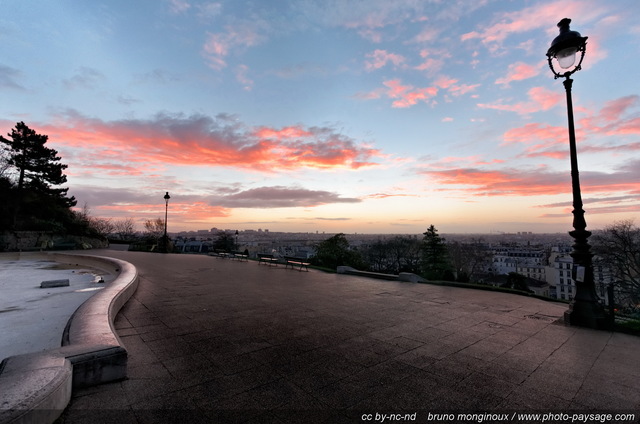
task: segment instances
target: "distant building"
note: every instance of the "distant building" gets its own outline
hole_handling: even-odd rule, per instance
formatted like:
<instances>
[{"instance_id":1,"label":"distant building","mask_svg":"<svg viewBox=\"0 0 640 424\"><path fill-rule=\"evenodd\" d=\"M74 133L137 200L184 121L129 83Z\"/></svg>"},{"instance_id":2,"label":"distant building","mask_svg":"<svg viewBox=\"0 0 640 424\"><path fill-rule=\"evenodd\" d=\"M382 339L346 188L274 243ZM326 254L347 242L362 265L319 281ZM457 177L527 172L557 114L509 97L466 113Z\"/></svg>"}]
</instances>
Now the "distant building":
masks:
<instances>
[{"instance_id":1,"label":"distant building","mask_svg":"<svg viewBox=\"0 0 640 424\"><path fill-rule=\"evenodd\" d=\"M545 255L543 250L536 248L514 247L505 247L501 246L493 249L493 260L491 272L499 275L508 274L511 272L519 272L518 269L524 267L538 267L542 266L545 259Z\"/></svg>"},{"instance_id":2,"label":"distant building","mask_svg":"<svg viewBox=\"0 0 640 424\"><path fill-rule=\"evenodd\" d=\"M551 297L551 287L547 282L536 279L531 278L527 278L526 283L527 283L527 287L537 295L547 297Z\"/></svg>"},{"instance_id":3,"label":"distant building","mask_svg":"<svg viewBox=\"0 0 640 424\"><path fill-rule=\"evenodd\" d=\"M546 270L544 265L522 264L524 265L518 265L516 271L517 273L532 279L542 281L546 283Z\"/></svg>"},{"instance_id":4,"label":"distant building","mask_svg":"<svg viewBox=\"0 0 640 424\"><path fill-rule=\"evenodd\" d=\"M564 300L572 300L575 294L575 284L572 278L573 258L567 254L562 256L556 256L554 260L553 267L554 271L551 280L551 284L555 285L557 297Z\"/></svg>"}]
</instances>

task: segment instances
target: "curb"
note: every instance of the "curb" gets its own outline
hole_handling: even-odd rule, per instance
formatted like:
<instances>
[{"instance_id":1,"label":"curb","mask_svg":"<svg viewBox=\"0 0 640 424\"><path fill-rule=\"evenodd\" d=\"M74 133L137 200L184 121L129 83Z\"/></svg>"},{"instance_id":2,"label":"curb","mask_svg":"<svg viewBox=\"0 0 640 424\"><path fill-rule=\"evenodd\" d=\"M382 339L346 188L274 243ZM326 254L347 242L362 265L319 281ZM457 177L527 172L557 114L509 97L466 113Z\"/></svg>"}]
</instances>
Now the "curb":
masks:
<instances>
[{"instance_id":1,"label":"curb","mask_svg":"<svg viewBox=\"0 0 640 424\"><path fill-rule=\"evenodd\" d=\"M131 264L119 259L95 256L53 253L42 256L63 263L82 263L118 273L117 278L81 305L70 318L63 336L63 347L30 354L12 356L0 362L0 424L29 423L51 423L59 417L69 403L73 389L119 380L126 378L127 353L116 333L113 324L116 315L137 289L138 283L137 269Z\"/></svg>"}]
</instances>

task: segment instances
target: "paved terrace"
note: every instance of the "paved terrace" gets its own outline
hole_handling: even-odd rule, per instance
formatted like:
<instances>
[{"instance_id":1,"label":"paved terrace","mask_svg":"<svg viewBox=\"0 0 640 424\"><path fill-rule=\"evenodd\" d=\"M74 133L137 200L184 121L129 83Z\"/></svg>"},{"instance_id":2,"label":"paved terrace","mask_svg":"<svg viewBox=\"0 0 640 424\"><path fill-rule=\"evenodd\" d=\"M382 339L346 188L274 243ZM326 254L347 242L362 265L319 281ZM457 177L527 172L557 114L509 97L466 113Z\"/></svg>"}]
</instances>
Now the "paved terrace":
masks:
<instances>
[{"instance_id":1,"label":"paved terrace","mask_svg":"<svg viewBox=\"0 0 640 424\"><path fill-rule=\"evenodd\" d=\"M427 422L429 413L490 411L497 412L631 412L640 418L640 337L568 327L557 322L567 306L520 296L475 290L385 281L313 271L307 272L203 256L106 251L94 251L96 255L116 257L133 263L141 274L138 290L116 318L117 331L129 353L128 380L76 391L59 423L256 422L362 422L362 414L407 413L418 422Z\"/></svg>"}]
</instances>

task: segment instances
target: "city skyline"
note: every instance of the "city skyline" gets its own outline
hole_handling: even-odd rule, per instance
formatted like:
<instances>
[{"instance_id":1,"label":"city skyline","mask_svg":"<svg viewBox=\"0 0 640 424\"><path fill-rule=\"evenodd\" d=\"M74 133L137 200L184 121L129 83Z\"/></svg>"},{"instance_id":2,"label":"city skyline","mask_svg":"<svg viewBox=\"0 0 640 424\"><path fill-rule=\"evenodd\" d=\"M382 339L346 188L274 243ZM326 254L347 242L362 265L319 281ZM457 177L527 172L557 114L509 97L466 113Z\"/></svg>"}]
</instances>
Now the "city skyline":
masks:
<instances>
[{"instance_id":1,"label":"city skyline","mask_svg":"<svg viewBox=\"0 0 640 424\"><path fill-rule=\"evenodd\" d=\"M10 0L0 21L0 35L5 53L0 61L0 131L5 135L20 121L49 138L48 146L57 149L67 167L69 193L94 216L117 219L132 217L138 222L165 216L164 193L169 192L169 233L215 227L293 232L420 234L432 223L442 233L518 232L555 233L571 230L571 186L565 93L560 79L555 81L544 56L562 18L572 18L571 29L589 37L583 69L574 75L573 94L579 166L588 228L593 230L620 220L638 217L640 209L640 94L634 72L640 47L640 25L634 19L640 9L637 1L449 1L352 1L348 0L271 2L165 0L154 2L99 1L87 3L44 1L36 7Z\"/></svg>"}]
</instances>

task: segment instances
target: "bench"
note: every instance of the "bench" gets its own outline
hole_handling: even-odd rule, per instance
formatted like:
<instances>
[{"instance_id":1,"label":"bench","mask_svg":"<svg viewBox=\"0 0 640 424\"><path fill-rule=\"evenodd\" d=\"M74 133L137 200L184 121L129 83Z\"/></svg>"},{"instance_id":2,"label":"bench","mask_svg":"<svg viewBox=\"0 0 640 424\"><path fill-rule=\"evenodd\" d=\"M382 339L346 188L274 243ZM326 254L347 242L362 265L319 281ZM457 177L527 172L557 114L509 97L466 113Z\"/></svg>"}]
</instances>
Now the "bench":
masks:
<instances>
[{"instance_id":1,"label":"bench","mask_svg":"<svg viewBox=\"0 0 640 424\"><path fill-rule=\"evenodd\" d=\"M308 271L308 267L311 263L306 261L306 258L302 258L285 256L285 267L286 269L289 265L293 269L298 266L298 270L302 272L303 268L307 271Z\"/></svg>"},{"instance_id":2,"label":"bench","mask_svg":"<svg viewBox=\"0 0 640 424\"><path fill-rule=\"evenodd\" d=\"M259 253L258 255L259 261L259 265L263 263L270 266L273 265L277 266L278 260L278 258L275 258L274 255L270 254L265 254Z\"/></svg>"},{"instance_id":3,"label":"bench","mask_svg":"<svg viewBox=\"0 0 640 424\"><path fill-rule=\"evenodd\" d=\"M219 249L215 249L214 251L209 253L210 256L214 256L222 258L228 258L230 257L229 253L224 250Z\"/></svg>"},{"instance_id":4,"label":"bench","mask_svg":"<svg viewBox=\"0 0 640 424\"><path fill-rule=\"evenodd\" d=\"M248 255L242 252L232 252L231 256L230 257L231 259L235 259L239 261L248 261Z\"/></svg>"}]
</instances>

